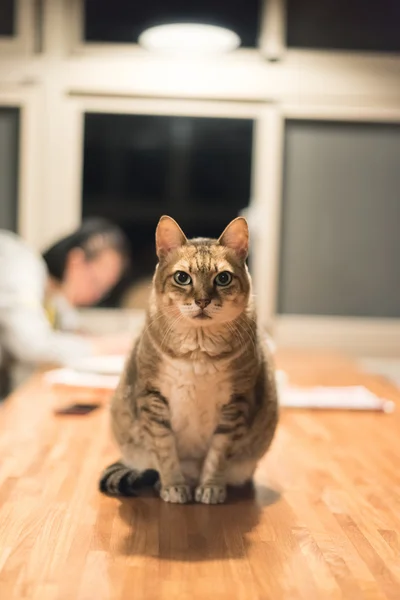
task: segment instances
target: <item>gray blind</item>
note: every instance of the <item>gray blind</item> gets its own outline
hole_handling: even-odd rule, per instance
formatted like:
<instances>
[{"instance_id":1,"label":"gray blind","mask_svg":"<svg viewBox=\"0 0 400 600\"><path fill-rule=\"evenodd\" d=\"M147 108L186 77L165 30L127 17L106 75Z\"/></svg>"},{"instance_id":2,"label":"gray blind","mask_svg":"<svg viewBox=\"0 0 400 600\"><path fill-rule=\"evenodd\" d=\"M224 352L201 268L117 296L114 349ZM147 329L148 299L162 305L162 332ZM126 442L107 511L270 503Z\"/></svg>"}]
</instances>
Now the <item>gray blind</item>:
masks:
<instances>
[{"instance_id":1,"label":"gray blind","mask_svg":"<svg viewBox=\"0 0 400 600\"><path fill-rule=\"evenodd\" d=\"M278 309L281 314L400 317L400 126L390 124L367 124L294 121L287 121L285 137L285 153Z\"/></svg>"},{"instance_id":2,"label":"gray blind","mask_svg":"<svg viewBox=\"0 0 400 600\"><path fill-rule=\"evenodd\" d=\"M19 110L14 108L0 108L0 228L16 231L17 219L17 193L18 171L18 148L19 126Z\"/></svg>"}]
</instances>

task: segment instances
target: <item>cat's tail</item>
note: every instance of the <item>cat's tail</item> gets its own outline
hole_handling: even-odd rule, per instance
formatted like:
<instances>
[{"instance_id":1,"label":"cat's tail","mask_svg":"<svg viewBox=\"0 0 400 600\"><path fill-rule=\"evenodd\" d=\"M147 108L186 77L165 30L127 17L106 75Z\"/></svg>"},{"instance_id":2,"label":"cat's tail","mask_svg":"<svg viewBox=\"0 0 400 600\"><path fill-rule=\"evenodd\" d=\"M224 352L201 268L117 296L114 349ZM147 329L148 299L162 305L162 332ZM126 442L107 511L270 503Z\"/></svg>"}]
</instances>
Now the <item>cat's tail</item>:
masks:
<instances>
[{"instance_id":1,"label":"cat's tail","mask_svg":"<svg viewBox=\"0 0 400 600\"><path fill-rule=\"evenodd\" d=\"M112 464L105 469L101 476L99 484L99 488L102 493L111 496L116 496L129 497L136 496L141 489L148 487L154 487L159 479L158 471L152 470L141 472L131 469L119 461Z\"/></svg>"}]
</instances>

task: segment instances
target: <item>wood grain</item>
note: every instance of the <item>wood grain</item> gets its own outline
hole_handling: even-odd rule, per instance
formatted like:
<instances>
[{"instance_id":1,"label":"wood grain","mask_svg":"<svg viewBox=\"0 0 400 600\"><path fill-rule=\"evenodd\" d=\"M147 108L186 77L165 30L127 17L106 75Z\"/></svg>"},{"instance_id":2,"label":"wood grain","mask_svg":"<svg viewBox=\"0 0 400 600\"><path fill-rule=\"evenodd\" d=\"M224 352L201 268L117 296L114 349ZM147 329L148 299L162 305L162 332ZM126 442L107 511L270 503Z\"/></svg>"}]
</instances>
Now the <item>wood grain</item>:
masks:
<instances>
[{"instance_id":1,"label":"wood grain","mask_svg":"<svg viewBox=\"0 0 400 600\"><path fill-rule=\"evenodd\" d=\"M278 433L271 451L257 471L255 488L231 494L229 504L222 506L189 505L183 506L165 504L151 494L122 502L99 495L96 487L100 469L118 457L110 437L106 408L82 417L57 417L52 413L65 391L49 392L39 375L0 407L0 599L9 600L28 598L35 600L143 600L224 599L255 600L400 599L400 414L295 411L283 410ZM359 373L352 364L339 356L284 354L277 361L297 384L364 384L378 394L399 402L399 392L382 379ZM78 391L71 400L80 400Z\"/></svg>"}]
</instances>

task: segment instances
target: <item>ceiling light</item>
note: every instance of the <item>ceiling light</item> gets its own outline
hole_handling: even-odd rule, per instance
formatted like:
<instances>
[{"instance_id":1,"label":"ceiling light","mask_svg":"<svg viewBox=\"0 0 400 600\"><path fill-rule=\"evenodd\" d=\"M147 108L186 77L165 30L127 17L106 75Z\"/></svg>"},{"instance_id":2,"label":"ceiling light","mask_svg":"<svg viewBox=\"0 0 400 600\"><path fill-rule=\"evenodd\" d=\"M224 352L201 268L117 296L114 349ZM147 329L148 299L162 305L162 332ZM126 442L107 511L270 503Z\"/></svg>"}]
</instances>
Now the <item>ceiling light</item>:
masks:
<instances>
[{"instance_id":1,"label":"ceiling light","mask_svg":"<svg viewBox=\"0 0 400 600\"><path fill-rule=\"evenodd\" d=\"M240 39L238 35L231 30L220 27L209 25L185 23L180 24L176 23L157 26L145 30L139 37L139 44L147 50L154 51L177 54L184 54L188 53L201 55L210 54L226 53L235 50L240 44Z\"/></svg>"}]
</instances>

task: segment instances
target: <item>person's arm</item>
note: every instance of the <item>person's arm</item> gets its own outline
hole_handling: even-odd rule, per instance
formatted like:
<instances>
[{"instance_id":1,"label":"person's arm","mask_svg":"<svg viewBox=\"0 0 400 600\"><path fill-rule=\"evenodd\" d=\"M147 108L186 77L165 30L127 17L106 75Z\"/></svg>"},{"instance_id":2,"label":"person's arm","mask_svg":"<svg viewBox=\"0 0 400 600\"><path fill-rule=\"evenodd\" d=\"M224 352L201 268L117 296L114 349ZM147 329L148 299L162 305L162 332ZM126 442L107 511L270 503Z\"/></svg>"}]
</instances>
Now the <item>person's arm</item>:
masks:
<instances>
[{"instance_id":1,"label":"person's arm","mask_svg":"<svg viewBox=\"0 0 400 600\"><path fill-rule=\"evenodd\" d=\"M68 364L76 361L83 357L91 354L95 351L94 346L89 340L75 334L53 331L41 306L25 306L21 303L3 311L1 340L4 347L17 361L32 364L54 363L61 364Z\"/></svg>"},{"instance_id":2,"label":"person's arm","mask_svg":"<svg viewBox=\"0 0 400 600\"><path fill-rule=\"evenodd\" d=\"M14 358L20 362L40 365L49 363L62 365L75 364L82 358L89 355L108 354L126 354L132 345L131 336L125 333L101 336L83 336L71 333L52 331L41 305L35 307L23 306L15 306L6 310L2 310L1 344Z\"/></svg>"}]
</instances>

